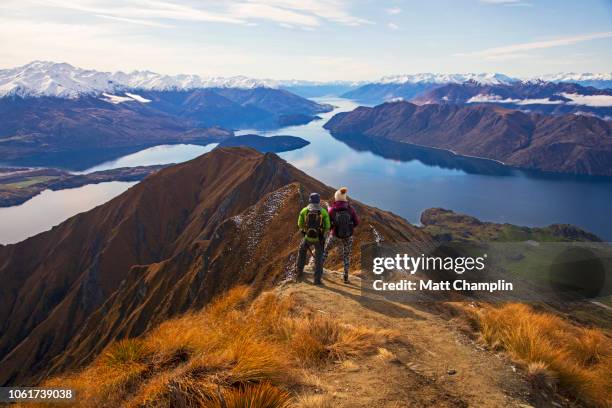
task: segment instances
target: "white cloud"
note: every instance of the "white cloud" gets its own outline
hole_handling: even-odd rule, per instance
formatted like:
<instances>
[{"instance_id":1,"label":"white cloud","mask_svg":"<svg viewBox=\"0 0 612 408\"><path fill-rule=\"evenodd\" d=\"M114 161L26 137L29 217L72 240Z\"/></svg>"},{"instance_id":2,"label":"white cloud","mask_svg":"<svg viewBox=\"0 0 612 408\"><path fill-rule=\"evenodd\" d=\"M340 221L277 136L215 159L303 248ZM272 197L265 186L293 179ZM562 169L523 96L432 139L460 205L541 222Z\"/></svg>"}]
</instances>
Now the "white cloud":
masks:
<instances>
[{"instance_id":1,"label":"white cloud","mask_svg":"<svg viewBox=\"0 0 612 408\"><path fill-rule=\"evenodd\" d=\"M608 38L612 38L612 32L602 32L596 33L565 37L549 40L529 42L499 47L491 48L479 51L464 53L458 53L454 56L464 56L489 57L498 57L504 55L511 55L526 51L571 45L586 41Z\"/></svg>"},{"instance_id":2,"label":"white cloud","mask_svg":"<svg viewBox=\"0 0 612 408\"><path fill-rule=\"evenodd\" d=\"M612 107L612 95L582 95L576 94L562 93L561 95L572 100L567 104L577 105L581 105L595 107Z\"/></svg>"},{"instance_id":3,"label":"white cloud","mask_svg":"<svg viewBox=\"0 0 612 408\"><path fill-rule=\"evenodd\" d=\"M206 0L196 1L158 0L80 0L76 2L69 0L24 0L20 2L8 0L0 8L22 11L26 9L55 9L86 14L96 17L136 24L154 26L168 26L167 21L209 22L247 25L258 20L307 27L319 26L323 21L350 26L355 26L373 23L366 19L355 16L350 13L350 0Z\"/></svg>"},{"instance_id":4,"label":"white cloud","mask_svg":"<svg viewBox=\"0 0 612 408\"><path fill-rule=\"evenodd\" d=\"M545 104L562 104L564 101L556 100L550 100L549 98L527 99L513 99L509 98L503 99L501 96L493 94L479 94L467 100L467 103L490 103L511 104L522 105Z\"/></svg>"},{"instance_id":5,"label":"white cloud","mask_svg":"<svg viewBox=\"0 0 612 408\"><path fill-rule=\"evenodd\" d=\"M496 5L513 6L527 6L529 7L533 5L530 3L524 2L521 0L480 0L481 3Z\"/></svg>"},{"instance_id":6,"label":"white cloud","mask_svg":"<svg viewBox=\"0 0 612 408\"><path fill-rule=\"evenodd\" d=\"M398 30L399 28L399 26L391 22L390 22L386 25L390 28L394 30Z\"/></svg>"},{"instance_id":7,"label":"white cloud","mask_svg":"<svg viewBox=\"0 0 612 408\"><path fill-rule=\"evenodd\" d=\"M548 98L526 99L515 99L507 98L503 99L501 96L493 94L479 94L468 99L466 103L492 103L509 104L522 105L545 104L560 104L579 105L595 107L612 107L612 95L585 95L565 93L559 94L571 101L556 100L552 100Z\"/></svg>"},{"instance_id":8,"label":"white cloud","mask_svg":"<svg viewBox=\"0 0 612 408\"><path fill-rule=\"evenodd\" d=\"M392 15L396 15L401 13L402 11L402 9L397 7L392 7L394 8L389 8L385 9L385 12Z\"/></svg>"},{"instance_id":9,"label":"white cloud","mask_svg":"<svg viewBox=\"0 0 612 408\"><path fill-rule=\"evenodd\" d=\"M244 19L252 19L267 20L284 24L311 27L320 25L320 21L316 16L294 11L289 9L278 7L272 5L257 3L240 3L231 5L230 10L231 15Z\"/></svg>"}]
</instances>

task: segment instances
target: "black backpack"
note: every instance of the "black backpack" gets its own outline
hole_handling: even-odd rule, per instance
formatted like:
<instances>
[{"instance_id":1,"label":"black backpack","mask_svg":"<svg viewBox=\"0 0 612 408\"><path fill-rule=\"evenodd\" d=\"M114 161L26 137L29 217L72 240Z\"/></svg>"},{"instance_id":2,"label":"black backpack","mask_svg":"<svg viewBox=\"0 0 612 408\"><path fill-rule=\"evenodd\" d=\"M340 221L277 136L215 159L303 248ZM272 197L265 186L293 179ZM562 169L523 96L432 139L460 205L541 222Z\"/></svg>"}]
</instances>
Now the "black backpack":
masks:
<instances>
[{"instance_id":1,"label":"black backpack","mask_svg":"<svg viewBox=\"0 0 612 408\"><path fill-rule=\"evenodd\" d=\"M306 217L306 236L310 238L320 238L321 234L321 230L322 220L321 211L317 210L308 210Z\"/></svg>"},{"instance_id":2,"label":"black backpack","mask_svg":"<svg viewBox=\"0 0 612 408\"><path fill-rule=\"evenodd\" d=\"M347 238L353 235L353 223L351 215L349 209L341 209L334 212L334 219L333 221L335 229L335 236L339 238Z\"/></svg>"}]
</instances>

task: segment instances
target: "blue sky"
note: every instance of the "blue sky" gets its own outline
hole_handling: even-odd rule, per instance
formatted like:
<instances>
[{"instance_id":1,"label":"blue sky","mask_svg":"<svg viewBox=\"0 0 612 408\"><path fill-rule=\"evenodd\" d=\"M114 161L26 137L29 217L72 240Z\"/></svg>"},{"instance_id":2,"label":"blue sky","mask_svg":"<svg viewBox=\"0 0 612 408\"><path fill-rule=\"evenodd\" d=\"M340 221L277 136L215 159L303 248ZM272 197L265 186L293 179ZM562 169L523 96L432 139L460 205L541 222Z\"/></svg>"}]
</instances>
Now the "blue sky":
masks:
<instances>
[{"instance_id":1,"label":"blue sky","mask_svg":"<svg viewBox=\"0 0 612 408\"><path fill-rule=\"evenodd\" d=\"M612 72L612 0L562 1L532 0L239 0L3 0L0 4L0 67L13 67L37 59L71 63L78 66L103 70L123 70L146 69L168 74L191 73L209 76L245 75L260 78L330 80L336 79L365 80L393 74L425 72L502 72L509 75L526 76L560 72Z\"/></svg>"}]
</instances>

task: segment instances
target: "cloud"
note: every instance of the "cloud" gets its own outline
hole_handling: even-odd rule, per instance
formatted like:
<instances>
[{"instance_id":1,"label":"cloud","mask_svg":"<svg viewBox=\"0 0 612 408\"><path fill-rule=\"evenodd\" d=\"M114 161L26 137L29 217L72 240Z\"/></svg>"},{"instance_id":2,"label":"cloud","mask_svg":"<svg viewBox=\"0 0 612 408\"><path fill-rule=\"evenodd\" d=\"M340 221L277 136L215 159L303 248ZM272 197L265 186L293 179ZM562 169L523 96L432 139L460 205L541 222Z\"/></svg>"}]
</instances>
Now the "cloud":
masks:
<instances>
[{"instance_id":1,"label":"cloud","mask_svg":"<svg viewBox=\"0 0 612 408\"><path fill-rule=\"evenodd\" d=\"M568 104L577 105L582 105L594 107L612 107L612 95L582 95L578 94L562 93L561 95L566 98L571 99L571 102L568 102Z\"/></svg>"},{"instance_id":2,"label":"cloud","mask_svg":"<svg viewBox=\"0 0 612 408\"><path fill-rule=\"evenodd\" d=\"M190 1L164 0L106 0L81 0L77 2L69 0L25 0L18 2L8 0L8 4L0 4L0 9L9 8L20 11L29 8L34 10L51 9L59 9L68 12L78 12L101 18L111 19L127 23L160 27L169 26L163 22L171 21L204 22L251 25L255 21L266 21L309 28L318 26L325 22L351 26L356 26L373 23L369 20L355 16L349 11L351 2L347 0L212 0Z\"/></svg>"},{"instance_id":3,"label":"cloud","mask_svg":"<svg viewBox=\"0 0 612 408\"><path fill-rule=\"evenodd\" d=\"M481 3L494 5L513 6L524 6L531 7L532 3L523 2L522 0L480 0Z\"/></svg>"},{"instance_id":4,"label":"cloud","mask_svg":"<svg viewBox=\"0 0 612 408\"><path fill-rule=\"evenodd\" d=\"M392 15L396 15L401 13L402 11L402 9L397 7L392 7L394 8L389 8L385 9L385 12Z\"/></svg>"},{"instance_id":5,"label":"cloud","mask_svg":"<svg viewBox=\"0 0 612 408\"><path fill-rule=\"evenodd\" d=\"M151 27L170 28L174 27L173 25L158 23L153 21L136 19L121 17L112 16L103 14L94 14L94 16L101 18L112 20L134 24L147 26Z\"/></svg>"},{"instance_id":6,"label":"cloud","mask_svg":"<svg viewBox=\"0 0 612 408\"><path fill-rule=\"evenodd\" d=\"M386 25L390 28L394 30L398 30L399 28L399 26L391 22L390 22Z\"/></svg>"},{"instance_id":7,"label":"cloud","mask_svg":"<svg viewBox=\"0 0 612 408\"><path fill-rule=\"evenodd\" d=\"M556 39L530 42L486 49L479 51L464 53L457 53L453 56L464 56L490 58L498 57L503 55L520 54L521 52L539 49L544 49L562 46L567 46L582 42L599 39L610 38L612 37L612 32L599 32L601 33L596 33L557 38Z\"/></svg>"},{"instance_id":8,"label":"cloud","mask_svg":"<svg viewBox=\"0 0 612 408\"><path fill-rule=\"evenodd\" d=\"M549 98L527 99L513 99L509 98L503 99L501 96L493 94L479 94L472 97L465 102L470 103L490 103L511 104L522 105L545 104L561 104L565 102L558 100L550 100Z\"/></svg>"},{"instance_id":9,"label":"cloud","mask_svg":"<svg viewBox=\"0 0 612 408\"><path fill-rule=\"evenodd\" d=\"M559 99L552 100L548 98L526 99L515 99L507 98L503 99L501 96L493 94L479 94L470 98L465 102L470 103L492 103L509 104L522 105L545 104L559 104L578 105L596 107L608 107L612 106L612 95L585 95L565 93L559 95L571 101L557 100Z\"/></svg>"}]
</instances>

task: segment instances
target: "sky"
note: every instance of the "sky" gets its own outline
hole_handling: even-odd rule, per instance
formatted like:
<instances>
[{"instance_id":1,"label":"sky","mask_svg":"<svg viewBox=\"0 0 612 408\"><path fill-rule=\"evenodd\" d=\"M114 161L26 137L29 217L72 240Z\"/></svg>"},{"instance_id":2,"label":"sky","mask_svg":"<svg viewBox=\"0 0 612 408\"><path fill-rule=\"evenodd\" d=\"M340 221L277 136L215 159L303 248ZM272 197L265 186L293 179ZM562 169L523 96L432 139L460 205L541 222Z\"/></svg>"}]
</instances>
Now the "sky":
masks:
<instances>
[{"instance_id":1,"label":"sky","mask_svg":"<svg viewBox=\"0 0 612 408\"><path fill-rule=\"evenodd\" d=\"M612 0L553 1L543 0L179 0L0 0L0 68L15 67L36 60L67 62L79 67L109 71L149 70L167 74L187 73L208 76L226 76L243 75L259 78L321 80L371 80L387 75L425 72L448 73L481 72L500 72L511 76L526 77L559 72L612 72Z\"/></svg>"}]
</instances>

